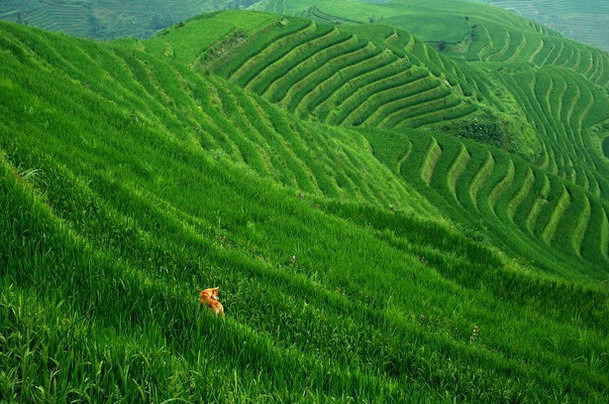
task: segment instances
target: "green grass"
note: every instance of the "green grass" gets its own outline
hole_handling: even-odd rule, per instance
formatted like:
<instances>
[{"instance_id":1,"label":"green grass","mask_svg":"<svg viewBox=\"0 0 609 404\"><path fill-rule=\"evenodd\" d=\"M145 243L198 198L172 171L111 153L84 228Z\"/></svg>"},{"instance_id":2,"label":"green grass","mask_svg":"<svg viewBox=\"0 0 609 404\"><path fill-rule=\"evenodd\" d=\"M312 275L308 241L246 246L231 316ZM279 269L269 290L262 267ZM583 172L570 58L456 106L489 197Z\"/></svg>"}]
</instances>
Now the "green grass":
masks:
<instances>
[{"instance_id":1,"label":"green grass","mask_svg":"<svg viewBox=\"0 0 609 404\"><path fill-rule=\"evenodd\" d=\"M358 3L338 20L325 2L314 13L341 24L338 28L307 20L233 11L198 17L145 41L95 42L0 22L0 303L0 401L42 403L208 402L213 403L597 403L609 399L608 319L609 231L605 148L608 96L600 85L602 60L597 57L584 75L577 68L468 61L443 54L405 31L369 24L342 27L378 6ZM227 318L217 319L196 302L199 289L218 285ZM486 15L487 21L562 40L550 31L507 13ZM266 1L265 6L291 14L304 4ZM388 2L386 19L403 14L404 5ZM498 60L528 49L510 43ZM416 7L418 16L433 12L434 4ZM467 3L455 3L454 13L470 12Z\"/></svg>"},{"instance_id":2,"label":"green grass","mask_svg":"<svg viewBox=\"0 0 609 404\"><path fill-rule=\"evenodd\" d=\"M204 56L205 52L216 42L232 34L245 36L249 33L257 31L264 27L273 23L277 20L270 15L261 13L252 13L250 18L243 20L238 12L225 11L219 13L203 15L201 23L191 23L170 28L162 31L145 43L146 49L152 53L157 53L169 58L174 58L180 63L185 64L190 63Z\"/></svg>"}]
</instances>

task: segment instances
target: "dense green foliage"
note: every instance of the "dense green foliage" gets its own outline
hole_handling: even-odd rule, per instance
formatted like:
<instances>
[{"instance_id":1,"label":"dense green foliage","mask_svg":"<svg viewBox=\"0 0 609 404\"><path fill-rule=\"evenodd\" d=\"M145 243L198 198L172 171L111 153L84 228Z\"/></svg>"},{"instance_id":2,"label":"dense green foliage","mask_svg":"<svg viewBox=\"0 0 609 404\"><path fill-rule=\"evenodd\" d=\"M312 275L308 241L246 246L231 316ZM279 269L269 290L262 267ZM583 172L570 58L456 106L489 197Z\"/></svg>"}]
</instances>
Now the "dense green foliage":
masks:
<instances>
[{"instance_id":1,"label":"dense green foliage","mask_svg":"<svg viewBox=\"0 0 609 404\"><path fill-rule=\"evenodd\" d=\"M402 21L404 6L380 16L376 3L355 3L339 16L328 2L315 7L303 3L269 2L265 5L292 14L300 5L314 20L231 10L198 17L165 30L149 40L124 39L102 44L1 21L0 25L0 403L172 403L603 403L609 399L609 239L608 130L609 113L603 55L584 68L570 64L469 62L448 51L441 53L401 27L369 23L380 19ZM511 14L487 15L488 23L573 45L573 52L597 52ZM215 318L197 303L197 291L218 285L227 318ZM416 15L452 19L421 6ZM437 24L421 35L443 34ZM462 35L460 24L446 35Z\"/></svg>"}]
</instances>

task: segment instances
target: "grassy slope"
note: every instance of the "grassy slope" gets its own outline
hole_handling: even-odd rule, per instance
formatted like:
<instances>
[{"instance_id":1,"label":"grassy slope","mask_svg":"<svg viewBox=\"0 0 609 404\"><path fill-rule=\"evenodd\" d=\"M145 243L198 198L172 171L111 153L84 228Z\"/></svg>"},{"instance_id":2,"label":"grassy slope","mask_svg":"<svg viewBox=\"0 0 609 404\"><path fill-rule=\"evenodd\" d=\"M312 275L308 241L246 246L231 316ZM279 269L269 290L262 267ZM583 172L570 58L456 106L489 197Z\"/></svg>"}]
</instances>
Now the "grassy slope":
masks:
<instances>
[{"instance_id":1,"label":"grassy slope","mask_svg":"<svg viewBox=\"0 0 609 404\"><path fill-rule=\"evenodd\" d=\"M266 27L275 23L279 17L264 13L251 13L249 18L245 19L235 18L240 12L225 11L218 13L210 13L195 17L179 25L179 29L167 28L145 42L145 47L149 52L162 55L167 58L175 59L182 64L188 64L202 57L211 45L224 38L242 33L246 35Z\"/></svg>"},{"instance_id":2,"label":"grassy slope","mask_svg":"<svg viewBox=\"0 0 609 404\"><path fill-rule=\"evenodd\" d=\"M0 196L1 317L0 397L19 402L157 402L174 399L190 402L505 402L599 402L607 399L607 292L537 275L502 257L484 242L472 242L445 224L414 217L438 214L434 208L374 157L367 139L357 132L301 121L221 79L196 72L178 62L169 64L150 53L142 43L98 44L2 23L0 31L0 114ZM209 285L221 285L228 316L224 322L213 318L196 304L196 290Z\"/></svg>"},{"instance_id":3,"label":"grassy slope","mask_svg":"<svg viewBox=\"0 0 609 404\"><path fill-rule=\"evenodd\" d=\"M503 154L493 159L487 172L481 172L486 155L499 153L471 143L440 146L441 152L428 158L426 138L420 136L414 141L417 152L408 157L406 181L428 197L444 213L452 212L455 197L459 214L450 216L468 226L486 226L493 239L516 255L538 263L548 271L576 279L583 272L598 279L605 279L608 261L605 253L608 236L603 226L608 192L606 178L602 175L608 164L586 131L608 118L607 97L604 90L567 69L548 66L535 71L526 65L485 64L483 68L443 57L411 35L385 26L353 25L338 30L301 19L291 19L277 22L251 34L238 44L226 44L219 58L199 59L203 69L213 71L301 116L337 125L371 127L430 126L436 131L478 135L488 127L511 125L513 133L518 133L528 126L517 116L524 116L538 134L535 139L541 143L540 154L529 161ZM528 137L511 137L496 143L506 149L506 143L517 143L511 148L525 155ZM466 197L458 197L443 178L457 169L452 188L461 187ZM471 117L452 112L461 105L471 105L479 111ZM412 141L405 135L393 145L401 154ZM466 164L456 160L456 155L464 146L467 154ZM497 111L499 106L504 112L495 112L490 124L485 111ZM428 180L421 181L419 170L428 171ZM178 47L181 41L168 38L167 43ZM490 201L479 209L478 199ZM537 182L525 181L528 175L537 178ZM524 197L537 192L538 200ZM543 186L545 178L550 178L547 191ZM398 162L385 160L390 167ZM213 26L213 18L205 25ZM356 46L342 46L350 42Z\"/></svg>"}]
</instances>

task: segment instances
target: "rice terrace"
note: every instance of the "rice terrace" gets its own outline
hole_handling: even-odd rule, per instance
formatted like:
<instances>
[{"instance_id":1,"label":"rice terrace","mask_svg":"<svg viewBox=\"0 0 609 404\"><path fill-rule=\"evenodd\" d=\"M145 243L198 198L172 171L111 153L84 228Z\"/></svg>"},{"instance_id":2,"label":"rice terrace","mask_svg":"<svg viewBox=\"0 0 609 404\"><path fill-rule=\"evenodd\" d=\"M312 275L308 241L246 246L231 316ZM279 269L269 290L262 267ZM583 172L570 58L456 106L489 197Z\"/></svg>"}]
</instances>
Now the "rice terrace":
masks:
<instances>
[{"instance_id":1,"label":"rice terrace","mask_svg":"<svg viewBox=\"0 0 609 404\"><path fill-rule=\"evenodd\" d=\"M604 2L555 0L130 0L0 0L0 404L31 403L183 403L608 404L609 400L609 8Z\"/></svg>"}]
</instances>

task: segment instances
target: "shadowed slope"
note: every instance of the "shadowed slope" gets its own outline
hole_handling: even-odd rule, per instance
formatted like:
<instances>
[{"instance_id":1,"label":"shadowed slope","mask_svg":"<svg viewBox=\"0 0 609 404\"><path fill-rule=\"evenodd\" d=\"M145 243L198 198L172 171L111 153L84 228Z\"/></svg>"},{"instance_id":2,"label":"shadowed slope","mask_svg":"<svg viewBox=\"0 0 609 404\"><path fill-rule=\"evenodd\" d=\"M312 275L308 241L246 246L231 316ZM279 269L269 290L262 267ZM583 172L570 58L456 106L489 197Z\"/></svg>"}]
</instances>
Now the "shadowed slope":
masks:
<instances>
[{"instance_id":1,"label":"shadowed slope","mask_svg":"<svg viewBox=\"0 0 609 404\"><path fill-rule=\"evenodd\" d=\"M435 204L439 210L471 229L483 226L485 237L493 239L507 250L535 262L547 270L569 278L596 277L601 280L606 278L609 261L605 252L609 247L609 230L604 227L605 213L609 208L607 201L555 176L533 167L522 158L472 142L458 140L451 136L421 134L393 137L386 132L372 131L367 134L379 158L385 160L390 168L395 167L397 153L387 153L383 150L407 148L407 156L398 158L396 170L415 188ZM585 277L581 277L583 268L587 268Z\"/></svg>"}]
</instances>

